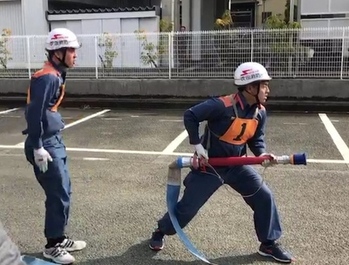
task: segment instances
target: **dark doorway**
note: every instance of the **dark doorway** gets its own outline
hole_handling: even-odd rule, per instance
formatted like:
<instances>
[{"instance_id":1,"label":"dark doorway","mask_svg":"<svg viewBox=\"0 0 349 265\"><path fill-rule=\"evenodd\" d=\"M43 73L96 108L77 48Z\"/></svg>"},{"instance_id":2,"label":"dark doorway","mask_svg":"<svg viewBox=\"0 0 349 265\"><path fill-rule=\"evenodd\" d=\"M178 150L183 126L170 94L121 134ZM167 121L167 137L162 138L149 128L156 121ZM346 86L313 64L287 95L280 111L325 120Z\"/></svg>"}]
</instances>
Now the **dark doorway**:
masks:
<instances>
[{"instance_id":1,"label":"dark doorway","mask_svg":"<svg viewBox=\"0 0 349 265\"><path fill-rule=\"evenodd\" d=\"M232 3L231 6L231 13L233 21L233 26L236 27L242 27L253 28L255 25L255 3L253 2L251 3Z\"/></svg>"}]
</instances>

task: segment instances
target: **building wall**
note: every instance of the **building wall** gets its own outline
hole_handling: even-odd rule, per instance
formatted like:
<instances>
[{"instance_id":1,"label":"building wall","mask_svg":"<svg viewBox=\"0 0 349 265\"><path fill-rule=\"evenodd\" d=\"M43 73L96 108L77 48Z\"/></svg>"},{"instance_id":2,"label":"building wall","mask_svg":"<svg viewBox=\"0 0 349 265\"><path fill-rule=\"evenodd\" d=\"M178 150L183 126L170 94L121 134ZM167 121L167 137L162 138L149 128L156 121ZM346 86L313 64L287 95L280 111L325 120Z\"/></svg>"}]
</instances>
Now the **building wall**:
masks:
<instances>
[{"instance_id":1,"label":"building wall","mask_svg":"<svg viewBox=\"0 0 349 265\"><path fill-rule=\"evenodd\" d=\"M93 36L86 36L89 34L101 34L105 32L111 34L112 41L114 42L113 47L118 55L113 61L113 66L118 67L142 67L140 59L141 51L140 42L134 34L134 31L143 30L146 32L157 32L158 30L159 21L157 17L147 18L114 18L104 19L102 17L99 19L87 19L54 21L51 25L52 28L61 27L67 27L73 30L75 30L76 34L82 35L80 38L82 46L78 53L79 57L77 61L77 65L84 67L92 67L96 65L95 53L96 54L95 40ZM97 54L102 57L98 59L98 66L101 66L104 55L105 49L103 45L97 45ZM156 46L158 41L156 35L148 37L148 41L154 43ZM125 36L116 36L121 33L133 33ZM97 42L102 44L102 39L98 39ZM127 13L122 14L127 15Z\"/></svg>"},{"instance_id":2,"label":"building wall","mask_svg":"<svg viewBox=\"0 0 349 265\"><path fill-rule=\"evenodd\" d=\"M30 63L29 62L36 59L36 50L37 48L28 37L23 37L23 35L46 35L48 32L48 24L45 17L45 13L47 6L47 0L32 0L28 1L22 0L13 0L11 1L0 1L0 31L5 28L11 30L11 34L14 38L9 39L7 43L7 48L11 54L12 60L9 60L7 67L28 67ZM35 6L35 12L33 12L32 6ZM43 49L40 53L44 55Z\"/></svg>"},{"instance_id":3,"label":"building wall","mask_svg":"<svg viewBox=\"0 0 349 265\"><path fill-rule=\"evenodd\" d=\"M286 4L286 0L266 0L264 6L265 13L266 12L271 12L271 15L282 14L283 18L284 16L285 8ZM263 6L262 0L259 0L259 4L257 4L256 17L256 25L257 27L261 27L263 25L262 21L263 22L262 18Z\"/></svg>"},{"instance_id":4,"label":"building wall","mask_svg":"<svg viewBox=\"0 0 349 265\"><path fill-rule=\"evenodd\" d=\"M303 31L300 37L301 40L310 41L317 43L324 43L325 47L330 47L331 52L339 52L343 53L344 57L349 57L349 34L344 28L349 26L349 0L317 0L316 6L307 1L302 0L300 11L302 28L318 28L318 31L310 30ZM316 51L320 54L326 48L321 48ZM329 30L334 27L339 27L335 30ZM320 44L316 45L320 47ZM339 28L343 27L343 29Z\"/></svg>"},{"instance_id":5,"label":"building wall","mask_svg":"<svg viewBox=\"0 0 349 265\"><path fill-rule=\"evenodd\" d=\"M50 6L53 6L58 7L63 5L72 6L78 6L76 7L83 5L86 7L88 4L92 7L129 7L146 6L160 5L161 0L108 0L48 0Z\"/></svg>"},{"instance_id":6,"label":"building wall","mask_svg":"<svg viewBox=\"0 0 349 265\"><path fill-rule=\"evenodd\" d=\"M151 67L151 65L144 65L140 59L143 50L141 43L133 32L143 30L148 33L156 33L147 37L147 41L153 43L156 47L158 43L158 38L156 34L159 30L159 18L154 11L147 11L145 12L124 12L108 13L86 14L62 15L49 15L48 19L51 25L51 28L64 27L70 28L78 35L82 45L78 52L77 67L101 67L106 60L105 51L105 40L102 36L103 33L109 33L112 43L112 49L117 52L117 56L113 60L113 67ZM35 38L30 38L30 57L31 67L39 67L46 58L44 51L45 36L39 36ZM14 52L14 60L8 67L23 66L23 61L19 60L18 54L27 53L26 48L25 37L15 41L21 50L20 53ZM121 38L120 33L126 33ZM91 35L95 34L99 36Z\"/></svg>"},{"instance_id":7,"label":"building wall","mask_svg":"<svg viewBox=\"0 0 349 265\"><path fill-rule=\"evenodd\" d=\"M47 34L49 30L48 25L46 18L46 12L48 8L48 1L46 0L23 0L21 1L22 9L22 17L24 24L24 30L23 34L28 35L36 35Z\"/></svg>"},{"instance_id":8,"label":"building wall","mask_svg":"<svg viewBox=\"0 0 349 265\"><path fill-rule=\"evenodd\" d=\"M314 5L314 3L310 1L303 0L301 3L301 14L303 15L310 14L314 15L315 14L334 14L345 13L349 13L349 1L345 0L318 0L316 1L316 5Z\"/></svg>"},{"instance_id":9,"label":"building wall","mask_svg":"<svg viewBox=\"0 0 349 265\"><path fill-rule=\"evenodd\" d=\"M17 35L24 35L24 25L22 17L22 10L21 1L17 1L1 2L0 0L0 36L3 29L9 29L12 36ZM7 40L6 48L11 52L11 57L13 57L13 60L9 60L6 67L10 67L14 65L13 61L14 60L21 62L28 62L27 58L26 47L27 43L24 38L20 38L12 39L12 38ZM15 54L15 56L12 55Z\"/></svg>"},{"instance_id":10,"label":"building wall","mask_svg":"<svg viewBox=\"0 0 349 265\"><path fill-rule=\"evenodd\" d=\"M79 4L89 5L103 7L115 7L115 0L105 0L101 1L93 0L47 0L50 2L55 6L63 5L68 4L80 5Z\"/></svg>"},{"instance_id":11,"label":"building wall","mask_svg":"<svg viewBox=\"0 0 349 265\"><path fill-rule=\"evenodd\" d=\"M349 0L317 0L316 5L312 4L308 1L302 1L300 10L301 16L301 23L304 28L310 27L326 27L349 27Z\"/></svg>"},{"instance_id":12,"label":"building wall","mask_svg":"<svg viewBox=\"0 0 349 265\"><path fill-rule=\"evenodd\" d=\"M22 0L14 0L10 1L0 1L0 31L4 28L8 28L12 30L12 35L38 35L47 34L48 30L48 25L46 20L45 13L47 9L47 0L32 0L28 1ZM33 6L35 6L35 11L33 10Z\"/></svg>"},{"instance_id":13,"label":"building wall","mask_svg":"<svg viewBox=\"0 0 349 265\"><path fill-rule=\"evenodd\" d=\"M18 1L0 2L0 30L6 29L10 29L12 31L12 35L22 35L24 31L23 26L22 14L21 1L19 0Z\"/></svg>"},{"instance_id":14,"label":"building wall","mask_svg":"<svg viewBox=\"0 0 349 265\"><path fill-rule=\"evenodd\" d=\"M178 31L180 27L179 12L180 4L180 0L161 0L162 18L163 19L167 21L169 21L173 23L174 30L177 31ZM181 0L183 1L187 1L188 6L190 6L190 1L192 0Z\"/></svg>"},{"instance_id":15,"label":"building wall","mask_svg":"<svg viewBox=\"0 0 349 265\"><path fill-rule=\"evenodd\" d=\"M120 33L132 33L137 30L143 30L147 32L159 33L159 18L157 10L135 12L118 12L90 14L79 14L67 15L63 14L46 16L47 6L47 0L14 0L0 1L0 33L4 28L12 30L12 36L8 41L7 46L12 58L7 64L7 68L39 68L46 59L45 48L45 40L50 28L63 27L69 28L79 35L94 34L100 35L105 32L114 34L113 41L117 55L113 62L113 66L120 67L137 67L144 66L140 58L142 51L142 42L133 34L121 37L115 36ZM105 54L105 47L100 39L95 40L95 36L81 36L83 45L79 53L78 65L82 66L95 67L103 65ZM157 36L153 35L148 37L147 41L152 43L157 47L158 41ZM101 58L96 58L95 54L99 54ZM50 27L48 20L52 20ZM34 13L32 6L36 7ZM145 67L149 67L146 63Z\"/></svg>"}]
</instances>

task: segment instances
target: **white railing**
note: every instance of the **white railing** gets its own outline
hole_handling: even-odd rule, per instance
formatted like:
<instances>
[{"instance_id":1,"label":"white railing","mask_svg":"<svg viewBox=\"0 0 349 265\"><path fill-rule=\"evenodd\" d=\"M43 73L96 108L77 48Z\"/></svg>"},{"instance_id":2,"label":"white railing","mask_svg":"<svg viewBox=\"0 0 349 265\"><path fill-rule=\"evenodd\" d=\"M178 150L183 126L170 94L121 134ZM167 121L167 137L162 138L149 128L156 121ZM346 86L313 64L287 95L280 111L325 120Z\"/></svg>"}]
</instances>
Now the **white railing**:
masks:
<instances>
[{"instance_id":1,"label":"white railing","mask_svg":"<svg viewBox=\"0 0 349 265\"><path fill-rule=\"evenodd\" d=\"M183 78L232 78L235 67L243 61L256 61L265 65L269 70L271 75L276 78L333 78L340 79L349 78L349 28L310 28L306 29L286 30L247 29L224 31L217 31L174 33L141 33L93 35L78 35L83 47L78 52L77 67L69 71L70 78L88 79L117 78L127 79L132 78L164 78L168 79ZM31 74L41 67L46 58L44 48L45 36L12 36L6 38L0 36L0 78L29 78Z\"/></svg>"}]
</instances>

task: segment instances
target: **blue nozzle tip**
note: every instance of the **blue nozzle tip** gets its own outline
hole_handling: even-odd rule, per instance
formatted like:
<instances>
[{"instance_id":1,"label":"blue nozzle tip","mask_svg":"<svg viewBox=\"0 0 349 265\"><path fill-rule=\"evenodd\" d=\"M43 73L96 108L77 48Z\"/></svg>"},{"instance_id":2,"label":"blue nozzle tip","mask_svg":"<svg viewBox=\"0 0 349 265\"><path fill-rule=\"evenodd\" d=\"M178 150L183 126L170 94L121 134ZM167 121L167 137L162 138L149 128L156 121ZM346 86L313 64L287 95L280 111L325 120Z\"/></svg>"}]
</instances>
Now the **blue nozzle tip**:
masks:
<instances>
[{"instance_id":1,"label":"blue nozzle tip","mask_svg":"<svg viewBox=\"0 0 349 265\"><path fill-rule=\"evenodd\" d=\"M293 156L293 160L295 165L307 165L307 164L306 154L305 153L301 153L299 154L294 154Z\"/></svg>"}]
</instances>

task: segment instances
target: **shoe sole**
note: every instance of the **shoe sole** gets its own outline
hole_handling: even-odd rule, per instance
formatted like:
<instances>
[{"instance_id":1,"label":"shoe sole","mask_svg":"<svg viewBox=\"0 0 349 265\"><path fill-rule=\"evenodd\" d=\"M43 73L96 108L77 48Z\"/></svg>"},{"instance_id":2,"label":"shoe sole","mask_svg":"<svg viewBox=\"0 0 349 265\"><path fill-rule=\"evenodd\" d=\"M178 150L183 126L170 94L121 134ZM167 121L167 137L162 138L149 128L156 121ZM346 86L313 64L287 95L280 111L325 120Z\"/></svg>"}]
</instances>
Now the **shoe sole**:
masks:
<instances>
[{"instance_id":1,"label":"shoe sole","mask_svg":"<svg viewBox=\"0 0 349 265\"><path fill-rule=\"evenodd\" d=\"M266 257L270 257L277 261L284 263L292 263L293 260L282 260L277 258L270 254L265 253L260 251L258 251L258 255L259 254L262 256Z\"/></svg>"},{"instance_id":2,"label":"shoe sole","mask_svg":"<svg viewBox=\"0 0 349 265\"><path fill-rule=\"evenodd\" d=\"M150 245L149 244L149 248L154 251L159 251L163 249L164 247L165 246L155 248Z\"/></svg>"},{"instance_id":3,"label":"shoe sole","mask_svg":"<svg viewBox=\"0 0 349 265\"><path fill-rule=\"evenodd\" d=\"M54 262L58 264L68 265L74 263L75 261L74 259L74 261L63 263L65 262L59 262L57 261L49 255L47 255L44 251L43 256L47 259L49 259Z\"/></svg>"}]
</instances>

